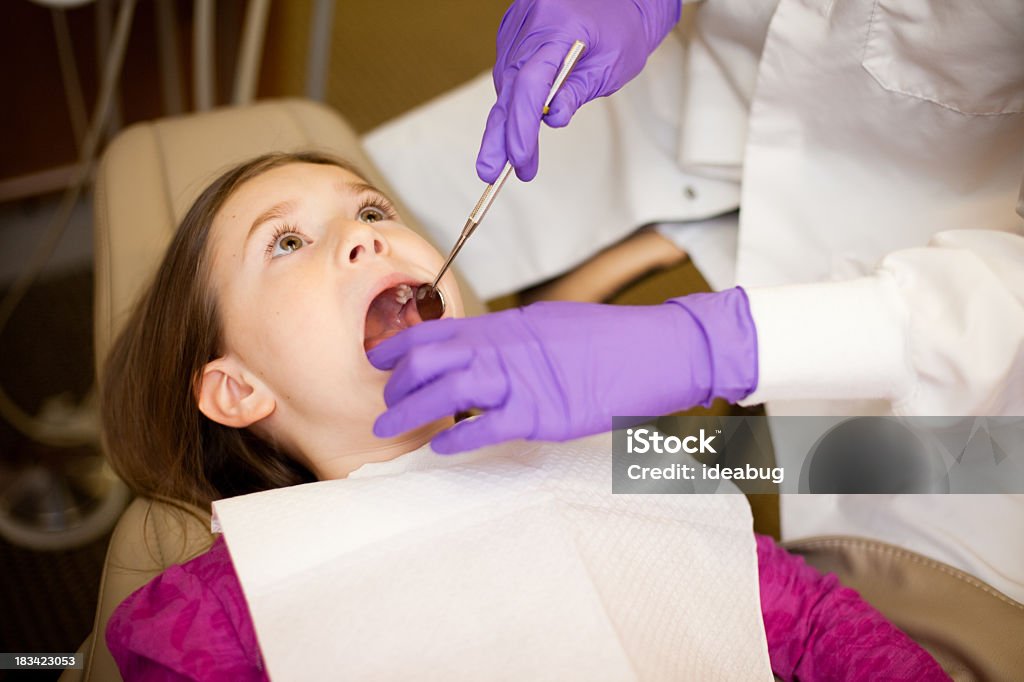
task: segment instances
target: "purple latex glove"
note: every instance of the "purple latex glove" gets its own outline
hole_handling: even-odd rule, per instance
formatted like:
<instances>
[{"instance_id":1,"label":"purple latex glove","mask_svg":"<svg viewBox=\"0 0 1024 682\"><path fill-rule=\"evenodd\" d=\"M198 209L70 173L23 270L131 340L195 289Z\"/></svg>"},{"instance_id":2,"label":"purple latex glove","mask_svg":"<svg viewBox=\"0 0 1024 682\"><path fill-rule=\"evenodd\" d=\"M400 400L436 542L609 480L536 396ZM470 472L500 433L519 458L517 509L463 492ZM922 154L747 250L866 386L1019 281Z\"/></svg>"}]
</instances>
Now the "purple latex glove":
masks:
<instances>
[{"instance_id":1,"label":"purple latex glove","mask_svg":"<svg viewBox=\"0 0 1024 682\"><path fill-rule=\"evenodd\" d=\"M384 390L388 410L378 418L373 431L380 437L392 437L423 424L473 408L484 410L483 416L460 423L436 436L432 443L436 452L451 453L512 439L565 440L610 430L613 415L658 415L709 403L717 396L734 402L750 394L758 384L756 332L744 290L736 288L722 292L681 297L656 306L619 306L561 302L542 303L478 317L427 322L401 332L367 353L376 368L394 371Z\"/></svg>"},{"instance_id":2,"label":"purple latex glove","mask_svg":"<svg viewBox=\"0 0 1024 682\"><path fill-rule=\"evenodd\" d=\"M566 126L578 108L592 99L614 93L642 70L648 56L680 19L682 0L516 0L507 11L498 29L496 62L492 73L498 98L489 115L477 162L478 176L489 184L494 181L508 160L521 180L529 181L536 175L538 164L538 137L544 101L565 56L574 40L581 40L587 45L582 57L552 102L550 112L543 119L552 127Z\"/></svg>"}]
</instances>

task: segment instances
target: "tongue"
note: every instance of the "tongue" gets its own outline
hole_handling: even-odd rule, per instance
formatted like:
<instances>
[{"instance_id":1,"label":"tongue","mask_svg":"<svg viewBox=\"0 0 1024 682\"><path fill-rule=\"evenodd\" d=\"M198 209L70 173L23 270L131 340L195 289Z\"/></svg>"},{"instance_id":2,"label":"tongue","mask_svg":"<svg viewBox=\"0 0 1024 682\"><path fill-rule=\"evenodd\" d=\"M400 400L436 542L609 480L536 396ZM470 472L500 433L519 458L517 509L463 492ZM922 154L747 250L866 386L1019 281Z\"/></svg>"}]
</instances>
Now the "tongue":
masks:
<instances>
[{"instance_id":1,"label":"tongue","mask_svg":"<svg viewBox=\"0 0 1024 682\"><path fill-rule=\"evenodd\" d=\"M384 291L373 300L368 308L364 331L364 349L368 351L402 330L422 321L417 311L414 298L404 304L400 303L398 288L396 287Z\"/></svg>"}]
</instances>

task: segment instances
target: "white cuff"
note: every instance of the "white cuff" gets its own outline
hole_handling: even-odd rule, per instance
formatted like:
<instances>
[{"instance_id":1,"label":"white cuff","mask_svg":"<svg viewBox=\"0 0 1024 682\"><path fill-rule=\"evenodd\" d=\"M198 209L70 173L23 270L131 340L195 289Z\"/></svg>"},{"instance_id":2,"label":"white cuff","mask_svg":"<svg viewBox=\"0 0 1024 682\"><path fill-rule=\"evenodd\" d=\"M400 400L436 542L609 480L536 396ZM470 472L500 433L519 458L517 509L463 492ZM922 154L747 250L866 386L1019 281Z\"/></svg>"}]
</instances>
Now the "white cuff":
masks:
<instances>
[{"instance_id":1,"label":"white cuff","mask_svg":"<svg viewBox=\"0 0 1024 682\"><path fill-rule=\"evenodd\" d=\"M752 316L757 331L759 374L757 390L740 403L746 406L773 400L811 399L892 399L904 394L912 382L907 339L908 315L897 287L891 276L880 272L875 276L843 282L831 282L747 290Z\"/></svg>"}]
</instances>

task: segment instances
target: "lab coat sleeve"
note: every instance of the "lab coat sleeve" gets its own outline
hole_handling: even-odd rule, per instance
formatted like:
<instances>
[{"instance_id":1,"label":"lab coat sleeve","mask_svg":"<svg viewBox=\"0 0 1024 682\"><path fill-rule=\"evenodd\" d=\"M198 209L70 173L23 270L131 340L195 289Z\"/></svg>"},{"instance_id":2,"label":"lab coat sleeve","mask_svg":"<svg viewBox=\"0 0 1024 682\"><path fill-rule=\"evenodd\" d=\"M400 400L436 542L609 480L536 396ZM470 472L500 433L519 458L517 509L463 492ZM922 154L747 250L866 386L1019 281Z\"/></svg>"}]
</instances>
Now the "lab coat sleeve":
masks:
<instances>
[{"instance_id":1,"label":"lab coat sleeve","mask_svg":"<svg viewBox=\"0 0 1024 682\"><path fill-rule=\"evenodd\" d=\"M748 290L758 340L759 384L744 405L774 400L890 400L895 414L922 415L1020 414L1024 408L1024 234L983 230L961 230L938 233L927 247L898 251L887 256L872 276L852 280Z\"/></svg>"}]
</instances>

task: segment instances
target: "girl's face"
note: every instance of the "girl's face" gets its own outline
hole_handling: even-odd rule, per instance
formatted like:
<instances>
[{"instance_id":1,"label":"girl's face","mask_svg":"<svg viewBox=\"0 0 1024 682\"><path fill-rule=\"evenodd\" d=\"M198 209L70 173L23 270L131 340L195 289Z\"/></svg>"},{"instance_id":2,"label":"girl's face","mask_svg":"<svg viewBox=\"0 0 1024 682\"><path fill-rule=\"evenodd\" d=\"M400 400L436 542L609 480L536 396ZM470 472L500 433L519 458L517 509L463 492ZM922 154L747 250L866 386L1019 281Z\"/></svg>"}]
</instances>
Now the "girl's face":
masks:
<instances>
[{"instance_id":1,"label":"girl's face","mask_svg":"<svg viewBox=\"0 0 1024 682\"><path fill-rule=\"evenodd\" d=\"M372 436L372 422L384 410L383 389L387 375L370 365L364 351L403 328L420 322L414 302L404 305L396 287L430 282L444 261L440 253L400 222L387 198L356 175L333 165L297 163L272 169L240 186L215 216L210 237L210 278L223 330L223 355L206 365L199 392L199 408L214 421L238 428L252 426L260 435L278 443L323 478L342 477L366 461L386 460L420 445L445 424L437 424L394 441L384 441ZM439 285L448 304L445 316L462 316L462 303L454 280L448 274Z\"/></svg>"}]
</instances>

